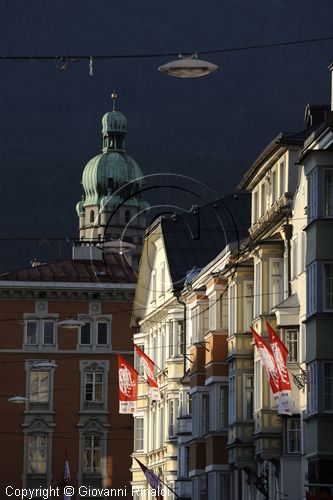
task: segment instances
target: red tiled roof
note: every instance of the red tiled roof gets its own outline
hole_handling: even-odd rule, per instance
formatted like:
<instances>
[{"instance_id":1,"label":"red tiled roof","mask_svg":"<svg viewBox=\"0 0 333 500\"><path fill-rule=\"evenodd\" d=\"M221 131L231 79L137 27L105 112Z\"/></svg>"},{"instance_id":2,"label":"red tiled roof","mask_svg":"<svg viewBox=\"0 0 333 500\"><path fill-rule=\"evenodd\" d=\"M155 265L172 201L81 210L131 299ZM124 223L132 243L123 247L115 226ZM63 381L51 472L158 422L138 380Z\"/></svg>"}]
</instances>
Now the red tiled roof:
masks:
<instances>
[{"instance_id":1,"label":"red tiled roof","mask_svg":"<svg viewBox=\"0 0 333 500\"><path fill-rule=\"evenodd\" d=\"M55 261L11 272L0 274L0 280L11 281L55 282L89 282L132 283L136 283L136 275L124 257L118 254L105 256L105 260L73 260Z\"/></svg>"}]
</instances>

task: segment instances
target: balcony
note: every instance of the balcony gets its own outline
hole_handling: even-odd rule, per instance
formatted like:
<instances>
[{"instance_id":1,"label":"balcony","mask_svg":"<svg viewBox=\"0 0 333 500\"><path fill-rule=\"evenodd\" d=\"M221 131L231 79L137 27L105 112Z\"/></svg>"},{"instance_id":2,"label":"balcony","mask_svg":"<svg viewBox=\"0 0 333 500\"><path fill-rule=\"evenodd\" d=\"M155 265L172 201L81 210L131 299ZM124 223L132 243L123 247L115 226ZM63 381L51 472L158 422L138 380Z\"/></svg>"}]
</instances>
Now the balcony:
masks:
<instances>
[{"instance_id":1,"label":"balcony","mask_svg":"<svg viewBox=\"0 0 333 500\"><path fill-rule=\"evenodd\" d=\"M257 222L253 223L249 231L251 238L256 238L261 233L269 228L271 224L274 224L285 217L287 212L291 210L291 205L292 195L289 193L285 193L276 200L262 215Z\"/></svg>"}]
</instances>

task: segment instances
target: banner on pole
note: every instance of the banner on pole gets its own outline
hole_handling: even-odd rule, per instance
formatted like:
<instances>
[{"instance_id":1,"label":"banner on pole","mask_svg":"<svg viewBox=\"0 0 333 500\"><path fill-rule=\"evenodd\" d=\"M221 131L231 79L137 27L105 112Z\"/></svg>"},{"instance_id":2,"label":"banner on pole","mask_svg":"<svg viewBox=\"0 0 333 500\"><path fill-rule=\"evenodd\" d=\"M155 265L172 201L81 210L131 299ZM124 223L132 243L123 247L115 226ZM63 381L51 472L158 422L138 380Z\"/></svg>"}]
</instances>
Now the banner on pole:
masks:
<instances>
[{"instance_id":1,"label":"banner on pole","mask_svg":"<svg viewBox=\"0 0 333 500\"><path fill-rule=\"evenodd\" d=\"M132 414L136 412L137 405L138 387L138 372L120 355L118 355L118 364L119 386L119 413L124 414Z\"/></svg>"},{"instance_id":2,"label":"banner on pole","mask_svg":"<svg viewBox=\"0 0 333 500\"><path fill-rule=\"evenodd\" d=\"M137 354L141 361L143 367L144 373L150 388L150 395L153 400L160 400L160 393L159 389L158 384L155 377L154 370L155 365L154 361L149 358L139 347L134 344L135 349Z\"/></svg>"},{"instance_id":3,"label":"banner on pole","mask_svg":"<svg viewBox=\"0 0 333 500\"><path fill-rule=\"evenodd\" d=\"M295 407L291 392L291 387L287 365L287 360L288 350L274 330L266 320L266 324L271 346L279 376L280 399L279 402L278 413L282 415L291 415Z\"/></svg>"}]
</instances>

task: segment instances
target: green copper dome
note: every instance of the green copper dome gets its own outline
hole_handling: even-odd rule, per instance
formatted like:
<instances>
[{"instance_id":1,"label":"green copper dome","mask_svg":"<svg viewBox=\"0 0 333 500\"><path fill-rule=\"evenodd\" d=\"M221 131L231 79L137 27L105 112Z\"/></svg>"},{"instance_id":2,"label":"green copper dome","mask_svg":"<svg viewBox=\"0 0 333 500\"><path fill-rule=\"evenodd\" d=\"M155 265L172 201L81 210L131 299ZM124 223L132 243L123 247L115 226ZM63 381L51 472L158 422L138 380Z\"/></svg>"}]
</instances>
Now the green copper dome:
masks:
<instances>
[{"instance_id":1,"label":"green copper dome","mask_svg":"<svg viewBox=\"0 0 333 500\"><path fill-rule=\"evenodd\" d=\"M116 152L108 151L95 157L88 162L83 173L82 183L85 193L85 197L84 206L96 205L100 202L101 198L105 196L109 190L111 194L120 189L119 195L123 200L142 187L142 180L131 182L142 177L142 171L134 160L126 152ZM132 183L127 187L121 188L129 183Z\"/></svg>"},{"instance_id":2,"label":"green copper dome","mask_svg":"<svg viewBox=\"0 0 333 500\"><path fill-rule=\"evenodd\" d=\"M133 158L127 154L124 148L124 141L126 133L127 123L126 117L121 113L115 110L105 114L102 119L103 148L103 152L90 160L87 164L83 172L82 183L85 193L83 203L79 202L77 205L77 213L80 214L85 207L93 205L100 205L101 211L107 211L116 204L117 206L125 199L129 198L127 203L131 205L139 206L141 199L140 195L136 196L135 193L142 188L142 172L140 168Z\"/></svg>"},{"instance_id":3,"label":"green copper dome","mask_svg":"<svg viewBox=\"0 0 333 500\"><path fill-rule=\"evenodd\" d=\"M125 134L127 129L127 120L125 116L120 112L115 110L111 112L108 112L103 116L102 121L102 133L105 134L109 132L121 132Z\"/></svg>"}]
</instances>

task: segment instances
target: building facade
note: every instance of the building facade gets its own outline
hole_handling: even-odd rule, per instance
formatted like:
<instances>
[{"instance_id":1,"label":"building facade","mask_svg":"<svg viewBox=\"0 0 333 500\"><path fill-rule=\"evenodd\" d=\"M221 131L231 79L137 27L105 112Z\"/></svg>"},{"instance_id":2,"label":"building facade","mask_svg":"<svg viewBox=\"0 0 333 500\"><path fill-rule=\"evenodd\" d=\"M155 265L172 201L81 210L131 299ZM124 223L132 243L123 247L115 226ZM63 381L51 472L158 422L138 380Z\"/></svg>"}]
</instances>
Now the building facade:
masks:
<instances>
[{"instance_id":1,"label":"building facade","mask_svg":"<svg viewBox=\"0 0 333 500\"><path fill-rule=\"evenodd\" d=\"M142 173L136 162L125 152L124 145L127 123L123 114L114 109L102 118L103 152L89 161L84 170L82 180L84 195L76 207L79 220L80 238L74 243L72 259L47 263L34 262L33 267L2 274L0 280L0 372L4 383L0 401L2 444L7 451L0 460L1 471L6 471L8 483L15 488L33 488L62 485L66 450L70 464L72 481L77 498L96 498L96 492L88 494L86 489L79 495L79 488L119 488L119 496L130 496L130 468L133 437L133 416L119 414L117 353L123 355L128 361L133 362L133 346L130 325L136 277L129 261L138 266L148 205L142 198ZM123 257L123 243L129 244L131 251L129 259ZM24 406L13 404L19 394ZM106 245L115 240L120 246Z\"/></svg>"},{"instance_id":2,"label":"building facade","mask_svg":"<svg viewBox=\"0 0 333 500\"><path fill-rule=\"evenodd\" d=\"M121 353L129 359L133 358L129 320L135 286L135 275L129 266L125 271L120 256L111 256L108 261L108 270L104 261L76 260L56 262L1 275L0 280L0 322L1 326L0 369L3 382L0 402L1 410L2 447L8 451L1 456L1 469L6 472L6 481L15 488L34 488L60 485L63 479L64 459L66 449L71 469L72 483L76 490L81 486L111 487L120 488L129 487L129 471L133 434L131 416L118 415L118 394L117 353ZM81 322L79 327L68 329L61 323L68 318L75 318ZM9 399L16 395L26 396L24 405L12 404Z\"/></svg>"}]
</instances>

